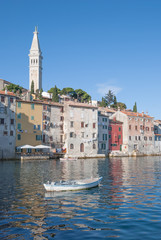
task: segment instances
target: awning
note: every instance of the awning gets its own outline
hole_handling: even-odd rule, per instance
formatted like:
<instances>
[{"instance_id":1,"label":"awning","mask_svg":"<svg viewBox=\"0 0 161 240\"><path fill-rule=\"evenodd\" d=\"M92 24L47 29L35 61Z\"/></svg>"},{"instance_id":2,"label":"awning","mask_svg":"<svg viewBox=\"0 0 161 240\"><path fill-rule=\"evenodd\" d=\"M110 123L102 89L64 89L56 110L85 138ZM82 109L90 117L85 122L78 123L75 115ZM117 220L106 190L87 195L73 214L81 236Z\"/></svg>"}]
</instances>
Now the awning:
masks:
<instances>
[{"instance_id":1,"label":"awning","mask_svg":"<svg viewBox=\"0 0 161 240\"><path fill-rule=\"evenodd\" d=\"M36 147L29 145L21 145L23 146L19 146L16 148L25 149L34 149Z\"/></svg>"},{"instance_id":2,"label":"awning","mask_svg":"<svg viewBox=\"0 0 161 240\"><path fill-rule=\"evenodd\" d=\"M42 145L38 145L33 148L38 149L47 149L52 148L50 146Z\"/></svg>"}]
</instances>

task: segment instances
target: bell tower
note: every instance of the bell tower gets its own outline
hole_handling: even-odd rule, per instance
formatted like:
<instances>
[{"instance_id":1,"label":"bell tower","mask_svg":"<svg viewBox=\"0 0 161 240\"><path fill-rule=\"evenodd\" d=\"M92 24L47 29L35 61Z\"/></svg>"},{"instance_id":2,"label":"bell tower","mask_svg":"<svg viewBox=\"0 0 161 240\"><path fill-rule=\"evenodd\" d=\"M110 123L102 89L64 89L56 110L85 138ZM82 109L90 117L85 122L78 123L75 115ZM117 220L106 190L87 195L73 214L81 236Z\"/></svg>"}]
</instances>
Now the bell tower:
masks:
<instances>
[{"instance_id":1,"label":"bell tower","mask_svg":"<svg viewBox=\"0 0 161 240\"><path fill-rule=\"evenodd\" d=\"M31 90L31 85L33 80L34 86L34 91L35 93L37 89L40 90L41 90L42 86L42 58L43 60L42 53L40 47L38 38L38 34L37 27L35 27L35 29L34 34L30 51L29 56L29 90Z\"/></svg>"}]
</instances>

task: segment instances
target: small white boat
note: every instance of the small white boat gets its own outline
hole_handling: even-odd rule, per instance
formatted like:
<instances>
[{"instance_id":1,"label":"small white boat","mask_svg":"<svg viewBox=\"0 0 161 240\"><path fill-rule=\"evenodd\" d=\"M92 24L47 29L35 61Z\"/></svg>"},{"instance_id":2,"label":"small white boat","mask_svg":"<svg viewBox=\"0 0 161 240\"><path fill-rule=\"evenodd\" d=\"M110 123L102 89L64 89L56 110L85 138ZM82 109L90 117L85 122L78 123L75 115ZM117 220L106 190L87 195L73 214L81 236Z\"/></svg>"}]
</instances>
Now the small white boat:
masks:
<instances>
[{"instance_id":1,"label":"small white boat","mask_svg":"<svg viewBox=\"0 0 161 240\"><path fill-rule=\"evenodd\" d=\"M45 184L44 185L45 189L48 191L67 191L80 190L92 188L98 186L102 179L102 177L98 177L100 178L92 178L81 180L73 180L67 181L53 182Z\"/></svg>"},{"instance_id":2,"label":"small white boat","mask_svg":"<svg viewBox=\"0 0 161 240\"><path fill-rule=\"evenodd\" d=\"M72 161L74 161L78 159L79 158L76 158L72 157L74 158L70 157L66 157L64 158L60 158L60 161L69 161L67 160Z\"/></svg>"}]
</instances>

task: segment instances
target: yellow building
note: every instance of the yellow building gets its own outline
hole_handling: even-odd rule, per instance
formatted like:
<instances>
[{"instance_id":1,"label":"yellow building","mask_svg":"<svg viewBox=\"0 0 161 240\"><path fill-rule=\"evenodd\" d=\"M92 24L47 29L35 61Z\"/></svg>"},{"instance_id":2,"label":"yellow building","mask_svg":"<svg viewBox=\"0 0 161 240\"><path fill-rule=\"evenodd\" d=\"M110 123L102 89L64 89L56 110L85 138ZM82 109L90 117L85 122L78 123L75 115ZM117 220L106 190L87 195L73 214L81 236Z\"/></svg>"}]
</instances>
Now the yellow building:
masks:
<instances>
[{"instance_id":1,"label":"yellow building","mask_svg":"<svg viewBox=\"0 0 161 240\"><path fill-rule=\"evenodd\" d=\"M29 145L35 146L41 144L42 144L42 103L37 102L33 102L27 101L19 100L17 101L16 114L16 147L28 144Z\"/></svg>"}]
</instances>

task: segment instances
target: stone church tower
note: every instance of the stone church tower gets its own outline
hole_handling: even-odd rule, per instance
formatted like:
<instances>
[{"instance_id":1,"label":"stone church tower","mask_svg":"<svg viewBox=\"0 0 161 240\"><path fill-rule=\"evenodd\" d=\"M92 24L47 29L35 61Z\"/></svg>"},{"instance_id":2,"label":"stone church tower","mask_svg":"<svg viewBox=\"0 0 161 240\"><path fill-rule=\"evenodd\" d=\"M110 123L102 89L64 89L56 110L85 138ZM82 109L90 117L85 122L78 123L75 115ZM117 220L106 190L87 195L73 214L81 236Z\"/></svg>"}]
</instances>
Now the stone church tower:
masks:
<instances>
[{"instance_id":1,"label":"stone church tower","mask_svg":"<svg viewBox=\"0 0 161 240\"><path fill-rule=\"evenodd\" d=\"M42 86L42 58L43 60L42 53L40 47L38 38L38 34L37 27L35 27L35 31L34 34L30 51L29 58L29 90L31 90L31 85L33 80L34 84L34 91L35 93L37 89L41 90Z\"/></svg>"}]
</instances>

